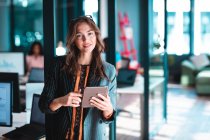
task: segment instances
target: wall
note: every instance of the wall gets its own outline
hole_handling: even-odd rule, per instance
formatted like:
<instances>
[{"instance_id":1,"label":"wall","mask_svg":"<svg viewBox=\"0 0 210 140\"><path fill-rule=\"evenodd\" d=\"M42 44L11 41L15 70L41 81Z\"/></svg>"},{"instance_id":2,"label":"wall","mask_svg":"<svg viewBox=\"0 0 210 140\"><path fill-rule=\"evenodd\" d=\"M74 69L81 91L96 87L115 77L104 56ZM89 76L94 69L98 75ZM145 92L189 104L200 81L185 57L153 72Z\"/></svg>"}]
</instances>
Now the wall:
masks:
<instances>
[{"instance_id":1,"label":"wall","mask_svg":"<svg viewBox=\"0 0 210 140\"><path fill-rule=\"evenodd\" d=\"M139 16L140 18L139 11L139 0L134 0L130 1L126 0L117 0L117 12L121 12L122 14L126 12L128 15L130 22L132 29L133 27L133 31L134 47L135 47L137 52L137 55L139 58L138 54L140 46L139 41L139 29L140 31L139 22ZM116 49L118 50L123 48L123 45L119 37L120 35L120 29L118 17L117 18L117 37L118 37ZM130 47L130 44L129 45Z\"/></svg>"},{"instance_id":2,"label":"wall","mask_svg":"<svg viewBox=\"0 0 210 140\"><path fill-rule=\"evenodd\" d=\"M9 46L11 45L10 42L10 13L9 4L5 2L1 2L0 5L0 51L10 51L11 47Z\"/></svg>"}]
</instances>

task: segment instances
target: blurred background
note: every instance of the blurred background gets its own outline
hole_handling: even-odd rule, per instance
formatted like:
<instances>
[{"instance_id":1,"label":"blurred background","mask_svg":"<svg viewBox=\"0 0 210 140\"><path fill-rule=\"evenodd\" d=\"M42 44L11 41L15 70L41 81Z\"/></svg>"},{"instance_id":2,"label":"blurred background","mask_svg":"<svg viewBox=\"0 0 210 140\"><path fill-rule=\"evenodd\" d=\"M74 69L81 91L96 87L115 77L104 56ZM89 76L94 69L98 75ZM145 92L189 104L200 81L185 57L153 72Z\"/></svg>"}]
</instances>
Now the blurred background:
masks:
<instances>
[{"instance_id":1,"label":"blurred background","mask_svg":"<svg viewBox=\"0 0 210 140\"><path fill-rule=\"evenodd\" d=\"M118 83L117 92L117 116L115 121L106 130L110 132L106 139L133 140L137 139L148 140L204 140L210 138L210 107L210 13L209 0L132 0L128 1L124 0L0 0L0 85L6 83L13 83L12 88L12 109L5 112L6 104L0 100L0 111L5 115L10 115L12 111L13 118L11 127L0 127L0 136L5 133L10 131L21 125L29 122L30 116L32 97L34 93L41 94L44 84L44 78L51 62L54 57L64 55L68 52L66 45L66 38L69 22L79 16L91 15L101 31L101 35L104 40L106 50L102 55L103 59L115 65L118 73L117 78ZM0 90L0 97L6 98L6 93ZM23 116L27 122L17 123ZM6 121L5 117L0 117L0 121ZM127 85L121 87L120 84Z\"/></svg>"}]
</instances>

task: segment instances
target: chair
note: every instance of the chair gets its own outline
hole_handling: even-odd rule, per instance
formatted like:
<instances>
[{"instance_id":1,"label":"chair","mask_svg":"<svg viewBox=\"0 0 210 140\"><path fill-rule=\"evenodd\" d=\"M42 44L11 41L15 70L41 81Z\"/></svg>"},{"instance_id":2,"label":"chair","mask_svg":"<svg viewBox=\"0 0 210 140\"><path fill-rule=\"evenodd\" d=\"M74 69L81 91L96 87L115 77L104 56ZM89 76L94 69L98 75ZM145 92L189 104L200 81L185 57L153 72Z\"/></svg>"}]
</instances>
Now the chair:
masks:
<instances>
[{"instance_id":1,"label":"chair","mask_svg":"<svg viewBox=\"0 0 210 140\"><path fill-rule=\"evenodd\" d=\"M121 68L125 68L128 69L130 64L130 60L131 62L130 58L124 57L122 57L121 60Z\"/></svg>"},{"instance_id":2,"label":"chair","mask_svg":"<svg viewBox=\"0 0 210 140\"><path fill-rule=\"evenodd\" d=\"M208 56L204 54L201 54L201 55L189 57L191 58L188 60L184 60L181 64L181 72L182 70L181 79L181 84L185 86L191 86L196 84L196 78L199 73L203 71L210 71L210 62Z\"/></svg>"}]
</instances>

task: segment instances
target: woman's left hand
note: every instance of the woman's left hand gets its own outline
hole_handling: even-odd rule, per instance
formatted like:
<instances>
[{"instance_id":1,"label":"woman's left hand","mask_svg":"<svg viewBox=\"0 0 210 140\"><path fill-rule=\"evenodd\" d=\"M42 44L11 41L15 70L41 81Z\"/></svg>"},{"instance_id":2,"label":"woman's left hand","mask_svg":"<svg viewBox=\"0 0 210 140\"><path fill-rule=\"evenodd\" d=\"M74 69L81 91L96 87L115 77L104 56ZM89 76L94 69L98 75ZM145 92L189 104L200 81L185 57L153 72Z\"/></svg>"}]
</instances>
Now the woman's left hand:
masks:
<instances>
[{"instance_id":1,"label":"woman's left hand","mask_svg":"<svg viewBox=\"0 0 210 140\"><path fill-rule=\"evenodd\" d=\"M107 93L106 97L101 94L98 94L98 97L100 98L92 97L90 101L91 105L92 105L102 111L103 111L104 118L105 117L106 117L113 113L113 107L109 96Z\"/></svg>"}]
</instances>

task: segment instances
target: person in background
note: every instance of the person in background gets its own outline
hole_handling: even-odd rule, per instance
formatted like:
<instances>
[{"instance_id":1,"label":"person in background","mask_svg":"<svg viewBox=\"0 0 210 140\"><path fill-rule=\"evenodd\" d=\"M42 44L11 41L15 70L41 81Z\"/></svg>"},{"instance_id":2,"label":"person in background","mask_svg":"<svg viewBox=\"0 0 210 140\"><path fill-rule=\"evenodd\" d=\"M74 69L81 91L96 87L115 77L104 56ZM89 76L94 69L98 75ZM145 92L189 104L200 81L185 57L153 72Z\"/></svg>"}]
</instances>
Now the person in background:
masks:
<instances>
[{"instance_id":1,"label":"person in background","mask_svg":"<svg viewBox=\"0 0 210 140\"><path fill-rule=\"evenodd\" d=\"M27 71L26 75L28 76L32 68L44 68L44 59L42 47L41 43L37 41L36 41L34 42L33 42L30 48L28 55L26 57L26 61Z\"/></svg>"},{"instance_id":2,"label":"person in background","mask_svg":"<svg viewBox=\"0 0 210 140\"><path fill-rule=\"evenodd\" d=\"M45 85L39 101L40 110L46 114L46 139L53 140L106 140L108 137L106 130L107 125L114 120L116 112L116 70L114 66L102 60L101 54L104 50L104 46L99 29L96 25L91 16L83 16L71 21L68 31L67 40L67 44L68 52L66 56L62 56L55 58L53 64L49 70L48 77L45 82ZM89 108L82 108L81 103L85 86L91 87L104 86L108 86L108 94L104 96L98 92L98 97L92 97L89 103L95 107Z\"/></svg>"},{"instance_id":3,"label":"person in background","mask_svg":"<svg viewBox=\"0 0 210 140\"><path fill-rule=\"evenodd\" d=\"M66 48L64 48L63 43L62 41L59 41L57 46L56 49L56 55L58 56L62 56L66 54Z\"/></svg>"}]
</instances>

